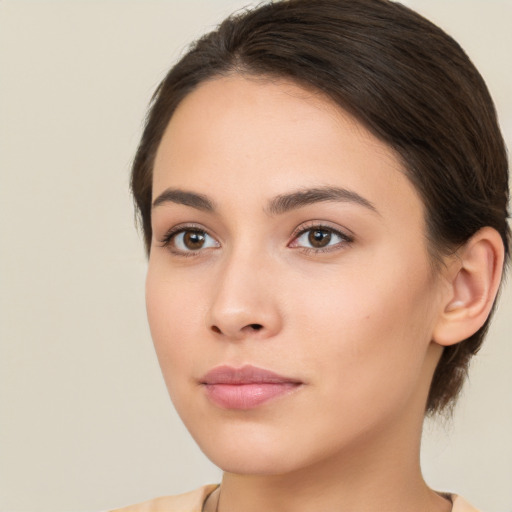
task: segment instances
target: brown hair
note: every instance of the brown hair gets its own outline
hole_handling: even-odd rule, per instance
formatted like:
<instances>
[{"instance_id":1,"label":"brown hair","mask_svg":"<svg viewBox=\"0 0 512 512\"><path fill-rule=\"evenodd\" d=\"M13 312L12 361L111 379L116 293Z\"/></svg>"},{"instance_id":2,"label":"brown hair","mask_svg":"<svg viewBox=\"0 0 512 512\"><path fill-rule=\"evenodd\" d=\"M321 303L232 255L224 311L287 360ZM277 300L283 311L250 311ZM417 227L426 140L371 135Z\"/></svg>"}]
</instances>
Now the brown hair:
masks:
<instances>
[{"instance_id":1,"label":"brown hair","mask_svg":"<svg viewBox=\"0 0 512 512\"><path fill-rule=\"evenodd\" d=\"M133 163L131 186L144 235L146 248L149 254L152 235L151 223L152 169L156 151L177 104L200 83L222 75L237 73L286 78L306 87L319 90L357 118L376 136L393 148L402 160L408 176L425 203L428 240L433 262L439 261L439 256L460 246L482 227L491 226L500 233L508 257L510 232L507 222L508 186L508 167L505 145L499 129L493 103L483 79L459 45L438 27L403 5L386 0L285 0L267 4L230 16L214 31L199 39L170 71L155 92L147 118L144 132ZM432 413L447 409L454 403L464 381L471 356L479 350L489 323L488 318L486 324L467 340L445 349L434 375L427 404L427 412Z\"/></svg>"}]
</instances>

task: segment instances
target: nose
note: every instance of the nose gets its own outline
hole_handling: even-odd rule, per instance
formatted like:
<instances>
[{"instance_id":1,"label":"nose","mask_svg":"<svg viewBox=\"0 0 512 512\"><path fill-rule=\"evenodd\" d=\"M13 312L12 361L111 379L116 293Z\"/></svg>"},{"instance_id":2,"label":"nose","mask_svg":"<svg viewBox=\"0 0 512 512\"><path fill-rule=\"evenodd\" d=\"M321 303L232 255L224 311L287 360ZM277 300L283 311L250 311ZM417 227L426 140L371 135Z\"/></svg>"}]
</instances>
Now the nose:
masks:
<instances>
[{"instance_id":1,"label":"nose","mask_svg":"<svg viewBox=\"0 0 512 512\"><path fill-rule=\"evenodd\" d=\"M269 338L276 335L282 327L282 316L279 309L276 287L272 286L273 276L271 265L266 265L263 261L249 255L241 256L232 255L229 261L225 261L219 274L213 298L208 312L207 321L209 329L217 335L227 340L240 340L253 337L260 339Z\"/></svg>"}]
</instances>

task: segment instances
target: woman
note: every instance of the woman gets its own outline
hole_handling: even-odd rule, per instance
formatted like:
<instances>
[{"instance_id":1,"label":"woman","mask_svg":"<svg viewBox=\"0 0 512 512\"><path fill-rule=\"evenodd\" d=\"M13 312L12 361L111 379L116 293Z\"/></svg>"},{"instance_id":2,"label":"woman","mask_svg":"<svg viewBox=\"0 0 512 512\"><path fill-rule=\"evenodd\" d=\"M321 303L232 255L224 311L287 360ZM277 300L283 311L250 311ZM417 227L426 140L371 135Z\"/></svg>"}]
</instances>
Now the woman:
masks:
<instances>
[{"instance_id":1,"label":"woman","mask_svg":"<svg viewBox=\"0 0 512 512\"><path fill-rule=\"evenodd\" d=\"M292 0L268 4L228 19L215 31L199 40L166 77L156 92L133 167L132 187L148 251L147 308L152 335L169 393L184 423L205 454L225 472L220 486L208 486L183 496L162 498L122 510L217 511L474 511L460 496L436 494L423 480L418 456L424 415L449 411L461 389L469 362L483 341L508 255L510 232L507 224L508 172L506 153L491 100L483 80L459 46L441 30L400 4L382 0Z\"/></svg>"}]
</instances>

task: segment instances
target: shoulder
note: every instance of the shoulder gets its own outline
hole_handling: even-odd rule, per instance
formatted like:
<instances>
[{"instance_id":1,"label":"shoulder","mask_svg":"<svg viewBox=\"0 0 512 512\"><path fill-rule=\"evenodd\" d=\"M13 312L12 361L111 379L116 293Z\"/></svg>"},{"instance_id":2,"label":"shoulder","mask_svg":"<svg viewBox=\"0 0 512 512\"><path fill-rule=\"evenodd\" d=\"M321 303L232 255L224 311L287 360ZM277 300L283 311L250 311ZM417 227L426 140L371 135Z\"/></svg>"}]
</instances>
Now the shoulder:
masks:
<instances>
[{"instance_id":1,"label":"shoulder","mask_svg":"<svg viewBox=\"0 0 512 512\"><path fill-rule=\"evenodd\" d=\"M471 505L465 500L461 497L456 495L451 495L451 499L453 504L452 512L480 512L476 508Z\"/></svg>"},{"instance_id":2,"label":"shoulder","mask_svg":"<svg viewBox=\"0 0 512 512\"><path fill-rule=\"evenodd\" d=\"M201 512L205 500L219 485L207 485L198 489L186 493L173 496L166 496L157 498L141 503L113 510L110 512Z\"/></svg>"}]
</instances>

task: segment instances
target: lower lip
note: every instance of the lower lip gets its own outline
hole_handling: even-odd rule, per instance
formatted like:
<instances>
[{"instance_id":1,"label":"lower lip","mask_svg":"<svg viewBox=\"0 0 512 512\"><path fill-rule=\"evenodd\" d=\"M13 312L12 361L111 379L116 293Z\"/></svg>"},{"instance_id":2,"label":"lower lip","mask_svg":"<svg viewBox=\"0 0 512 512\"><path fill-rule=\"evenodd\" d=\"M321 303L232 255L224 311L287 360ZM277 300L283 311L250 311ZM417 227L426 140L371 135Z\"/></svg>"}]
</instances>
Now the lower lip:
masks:
<instances>
[{"instance_id":1,"label":"lower lip","mask_svg":"<svg viewBox=\"0 0 512 512\"><path fill-rule=\"evenodd\" d=\"M289 393L297 389L300 384L287 382L282 383L259 383L237 384L205 384L206 393L209 399L217 405L223 408L230 409L246 410L254 408L264 403Z\"/></svg>"}]
</instances>

